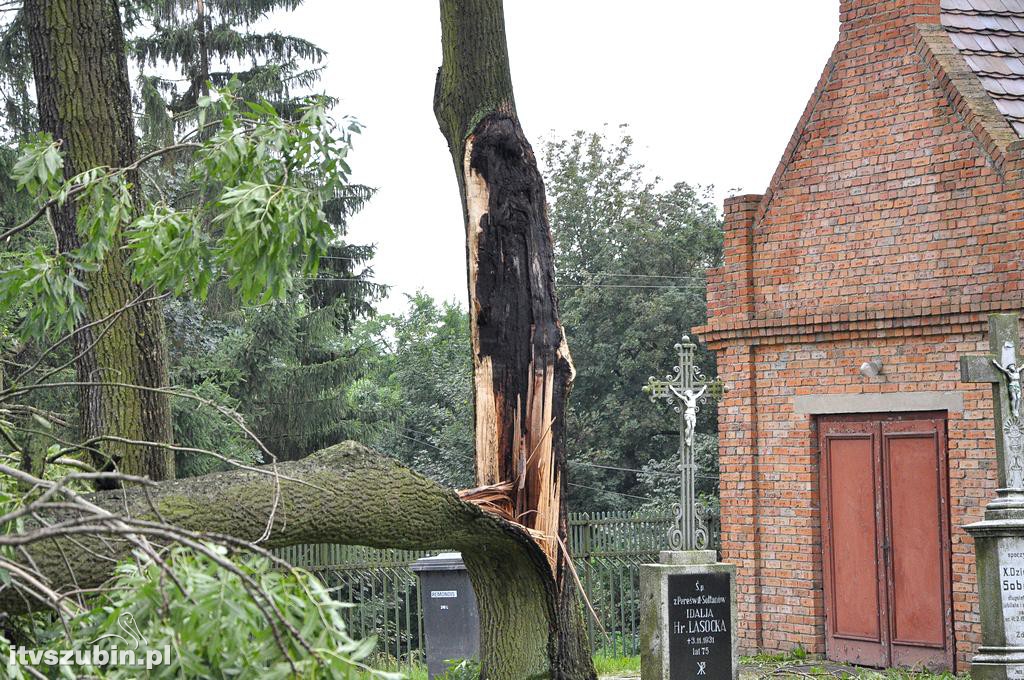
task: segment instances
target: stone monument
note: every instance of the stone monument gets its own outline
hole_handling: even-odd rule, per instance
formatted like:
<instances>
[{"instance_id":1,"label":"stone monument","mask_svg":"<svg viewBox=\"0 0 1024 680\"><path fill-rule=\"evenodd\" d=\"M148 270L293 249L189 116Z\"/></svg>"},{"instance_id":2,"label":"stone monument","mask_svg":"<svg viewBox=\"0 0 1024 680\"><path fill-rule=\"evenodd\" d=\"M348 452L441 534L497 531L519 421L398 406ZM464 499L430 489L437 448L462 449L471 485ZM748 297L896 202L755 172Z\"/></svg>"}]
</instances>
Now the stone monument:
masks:
<instances>
[{"instance_id":1,"label":"stone monument","mask_svg":"<svg viewBox=\"0 0 1024 680\"><path fill-rule=\"evenodd\" d=\"M982 630L982 644L973 658L970 673L972 678L984 680L1024 679L1024 426L1021 419L1021 356L1018 348L1019 327L1017 314L996 314L989 317L991 355L961 357L961 377L964 382L992 382L998 481L997 496L986 505L983 521L965 526L965 530L974 538Z\"/></svg>"},{"instance_id":2,"label":"stone monument","mask_svg":"<svg viewBox=\"0 0 1024 680\"><path fill-rule=\"evenodd\" d=\"M697 471L693 453L698 404L711 396L719 396L723 388L719 380L706 380L694 362L695 345L685 335L675 347L679 353L679 363L665 380L650 379L644 389L652 401L665 398L679 415L680 441L679 447L681 483L680 502L674 506L676 521L667 534L670 551L661 551L658 563L640 566L641 676L642 680L734 680L738 677L735 594L735 566L718 562L715 550L707 550L711 540L709 523L703 520L704 509L696 503L694 488Z\"/></svg>"}]
</instances>

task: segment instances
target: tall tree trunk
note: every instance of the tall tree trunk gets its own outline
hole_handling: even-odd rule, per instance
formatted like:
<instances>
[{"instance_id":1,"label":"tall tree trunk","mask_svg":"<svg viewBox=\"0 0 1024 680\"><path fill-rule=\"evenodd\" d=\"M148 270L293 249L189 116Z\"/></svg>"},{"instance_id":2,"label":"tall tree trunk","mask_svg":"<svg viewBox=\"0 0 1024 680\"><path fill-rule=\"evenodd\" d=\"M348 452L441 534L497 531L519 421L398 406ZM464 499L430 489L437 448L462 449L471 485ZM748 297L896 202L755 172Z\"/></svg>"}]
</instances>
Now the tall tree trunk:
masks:
<instances>
[{"instance_id":1,"label":"tall tree trunk","mask_svg":"<svg viewBox=\"0 0 1024 680\"><path fill-rule=\"evenodd\" d=\"M198 44L200 56L200 68L198 90L202 95L209 95L209 90L210 68L208 47L207 42L207 21L205 7L205 0L197 0L196 8L197 12L196 27L198 38ZM193 89L196 89L196 83L193 83Z\"/></svg>"},{"instance_id":2,"label":"tall tree trunk","mask_svg":"<svg viewBox=\"0 0 1024 680\"><path fill-rule=\"evenodd\" d=\"M98 166L123 167L136 160L136 146L122 24L116 0L25 0L24 9L42 129L63 142L66 177ZM85 272L85 312L75 337L76 373L80 382L112 381L132 383L148 387L162 387L168 384L167 360L161 310L156 302L131 305L144 294L132 281L118 238L98 272ZM80 394L80 414L84 436L113 435L132 440L170 442L172 437L169 397L157 392L84 386ZM122 472L158 479L174 478L174 454L166 448L108 444L98 464L106 468L113 459ZM75 205L71 202L51 214L60 252L69 252L81 246ZM126 307L112 322L84 328L90 322L105 318Z\"/></svg>"},{"instance_id":3,"label":"tall tree trunk","mask_svg":"<svg viewBox=\"0 0 1024 680\"><path fill-rule=\"evenodd\" d=\"M566 547L564 410L574 371L559 317L555 289L553 244L548 222L543 182L531 147L525 137L516 114L507 52L502 0L440 0L443 62L436 83L434 110L451 151L463 204L467 239L468 277L473 358L477 481L480 486L506 491L503 510L530 530L548 559L556 589L556 605L551 617L547 651L551 678L587 678L595 675ZM521 633L484 621L483 668L486 677L521 677L530 659L507 651L497 654L504 640ZM522 649L521 655L540 655L542 649Z\"/></svg>"}]
</instances>

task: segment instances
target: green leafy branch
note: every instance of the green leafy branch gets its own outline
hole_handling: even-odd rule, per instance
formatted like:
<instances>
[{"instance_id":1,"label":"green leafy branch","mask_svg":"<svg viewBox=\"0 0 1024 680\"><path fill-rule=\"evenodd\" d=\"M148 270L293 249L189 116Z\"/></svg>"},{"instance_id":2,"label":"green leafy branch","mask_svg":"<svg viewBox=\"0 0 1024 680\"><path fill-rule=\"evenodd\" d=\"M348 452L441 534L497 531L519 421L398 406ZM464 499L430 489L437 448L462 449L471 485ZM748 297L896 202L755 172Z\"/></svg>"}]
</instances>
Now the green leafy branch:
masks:
<instances>
[{"instance_id":1,"label":"green leafy branch","mask_svg":"<svg viewBox=\"0 0 1024 680\"><path fill-rule=\"evenodd\" d=\"M198 99L198 127L178 142L146 154L125 168L95 167L65 180L62 142L41 134L25 144L11 174L19 190L29 193L40 205L32 217L0 235L3 242L73 202L80 244L74 248L37 249L23 254L14 265L0 271L0 308L12 309L15 299L28 300L20 331L27 336L70 330L83 312L81 300L91 272L97 272L114 250L123 250L134 281L157 291L205 297L213 280L225 280L247 304L284 298L298 277L315 277L321 257L338 235L325 214L324 205L348 186L351 170L346 160L353 136L362 130L353 118L336 122L326 113L326 100L310 98L289 118L282 117L271 104L241 101L235 94L237 83ZM191 167L186 178L202 198L186 208L157 201L139 209L135 175L142 165L151 159L184 152Z\"/></svg>"}]
</instances>

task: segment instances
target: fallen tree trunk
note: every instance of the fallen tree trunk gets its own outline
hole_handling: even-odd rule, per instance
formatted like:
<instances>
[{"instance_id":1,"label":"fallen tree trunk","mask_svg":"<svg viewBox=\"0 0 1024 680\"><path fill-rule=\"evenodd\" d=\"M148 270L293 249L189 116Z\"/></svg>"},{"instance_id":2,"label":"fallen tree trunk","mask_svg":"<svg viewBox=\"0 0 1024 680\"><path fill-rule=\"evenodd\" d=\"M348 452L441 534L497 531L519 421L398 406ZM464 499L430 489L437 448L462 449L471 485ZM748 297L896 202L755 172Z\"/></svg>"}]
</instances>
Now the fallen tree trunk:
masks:
<instances>
[{"instance_id":1,"label":"fallen tree trunk","mask_svg":"<svg viewBox=\"0 0 1024 680\"><path fill-rule=\"evenodd\" d=\"M474 586L480 609L483 663L490 669L487 677L509 679L563 677L551 672L548 652L556 622L556 589L546 556L526 530L458 498L458 494L357 443L347 442L294 462L278 464L276 474L266 465L259 471L238 470L160 483L145 489L136 487L90 494L88 500L119 517L155 521L198 532L215 533L253 542L263 535L270 518L274 518L269 538L259 545L269 548L311 543L353 544L408 549L460 549ZM110 523L109 534L101 529L84 533L45 532L31 526L21 535L32 538L17 554L17 562L42 574L50 583L63 589L99 587L112 575L115 560L128 558L129 542L109 539L118 535ZM26 600L12 587L0 589L0 611L12 613L26 610ZM51 521L70 521L74 514L46 518Z\"/></svg>"}]
</instances>

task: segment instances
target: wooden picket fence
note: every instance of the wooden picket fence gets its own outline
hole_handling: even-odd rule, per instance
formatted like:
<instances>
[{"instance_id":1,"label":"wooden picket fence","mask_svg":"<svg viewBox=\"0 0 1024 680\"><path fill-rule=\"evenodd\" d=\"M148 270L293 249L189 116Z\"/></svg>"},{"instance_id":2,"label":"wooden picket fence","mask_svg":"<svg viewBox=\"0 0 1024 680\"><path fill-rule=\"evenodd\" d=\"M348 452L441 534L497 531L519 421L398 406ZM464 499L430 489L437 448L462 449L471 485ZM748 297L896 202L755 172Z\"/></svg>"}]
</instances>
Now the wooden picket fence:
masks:
<instances>
[{"instance_id":1,"label":"wooden picket fence","mask_svg":"<svg viewBox=\"0 0 1024 680\"><path fill-rule=\"evenodd\" d=\"M570 515L570 549L577 571L600 625L589 615L586 619L594 652L612 656L626 656L639 654L639 564L657 561L658 551L665 549L667 530L673 518L667 515L647 515L624 511L618 512L574 513ZM274 551L292 565L312 571L324 581L338 600L352 605L344 614L350 633L359 639L376 634L378 652L404 663L418 661L422 655L422 621L416 577L409 567L415 560L438 552L382 550L358 546L302 545Z\"/></svg>"}]
</instances>

